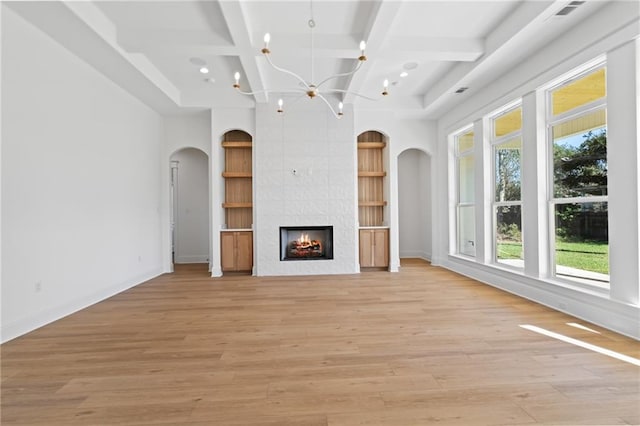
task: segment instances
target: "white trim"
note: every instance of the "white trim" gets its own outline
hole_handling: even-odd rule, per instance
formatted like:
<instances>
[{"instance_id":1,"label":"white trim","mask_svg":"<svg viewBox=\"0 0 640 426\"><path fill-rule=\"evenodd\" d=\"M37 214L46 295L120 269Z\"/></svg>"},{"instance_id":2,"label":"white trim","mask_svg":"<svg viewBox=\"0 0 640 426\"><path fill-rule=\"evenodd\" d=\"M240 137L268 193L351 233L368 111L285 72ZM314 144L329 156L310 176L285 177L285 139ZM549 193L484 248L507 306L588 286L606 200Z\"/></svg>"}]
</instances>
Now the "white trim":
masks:
<instances>
[{"instance_id":1,"label":"white trim","mask_svg":"<svg viewBox=\"0 0 640 426\"><path fill-rule=\"evenodd\" d=\"M186 264L205 263L209 264L209 258L205 255L193 255L189 256L180 256L176 258L175 263L178 264Z\"/></svg>"},{"instance_id":2,"label":"white trim","mask_svg":"<svg viewBox=\"0 0 640 426\"><path fill-rule=\"evenodd\" d=\"M405 251L401 251L399 255L400 260L401 259L406 258L418 258L427 261L431 262L431 253L429 253L422 251L417 251L407 250Z\"/></svg>"},{"instance_id":3,"label":"white trim","mask_svg":"<svg viewBox=\"0 0 640 426\"><path fill-rule=\"evenodd\" d=\"M157 267L144 274L141 274L129 280L100 290L85 297L74 299L57 306L54 306L35 315L24 318L8 323L3 323L1 329L1 335L0 339L3 344L8 341L84 309L145 282L162 274L162 267Z\"/></svg>"},{"instance_id":4,"label":"white trim","mask_svg":"<svg viewBox=\"0 0 640 426\"><path fill-rule=\"evenodd\" d=\"M638 325L639 307L607 298L599 293L576 287L569 284L551 283L557 285L549 285L548 281L544 281L490 265L484 265L456 256L449 256L442 262L441 266L486 284L554 309L596 324L640 341L640 329ZM517 321L512 326L517 327Z\"/></svg>"}]
</instances>

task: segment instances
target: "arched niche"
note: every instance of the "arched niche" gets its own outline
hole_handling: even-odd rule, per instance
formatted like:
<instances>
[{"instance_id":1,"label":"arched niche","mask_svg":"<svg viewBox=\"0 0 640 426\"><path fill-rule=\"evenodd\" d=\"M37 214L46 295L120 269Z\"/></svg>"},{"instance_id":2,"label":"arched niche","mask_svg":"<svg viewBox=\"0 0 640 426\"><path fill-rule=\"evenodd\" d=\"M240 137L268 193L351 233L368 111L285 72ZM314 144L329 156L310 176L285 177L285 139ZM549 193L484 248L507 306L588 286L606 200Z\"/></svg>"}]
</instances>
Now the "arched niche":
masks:
<instances>
[{"instance_id":1,"label":"arched niche","mask_svg":"<svg viewBox=\"0 0 640 426\"><path fill-rule=\"evenodd\" d=\"M390 243L389 238L387 197L389 192L387 175L388 161L387 139L385 135L374 130L364 132L357 136L358 182L358 211L359 233L359 264L361 269L388 269L390 264Z\"/></svg>"},{"instance_id":2,"label":"arched niche","mask_svg":"<svg viewBox=\"0 0 640 426\"><path fill-rule=\"evenodd\" d=\"M224 167L223 176L225 184L223 209L225 209L225 226L230 229L251 229L253 220L252 198L252 138L250 134L242 130L229 130L222 135L222 146L224 150Z\"/></svg>"},{"instance_id":3,"label":"arched niche","mask_svg":"<svg viewBox=\"0 0 640 426\"><path fill-rule=\"evenodd\" d=\"M379 131L369 130L358 135L357 139L358 155L358 220L360 226L384 226L387 222L387 167L388 163L387 144L387 137Z\"/></svg>"},{"instance_id":4,"label":"arched niche","mask_svg":"<svg viewBox=\"0 0 640 426\"><path fill-rule=\"evenodd\" d=\"M225 221L220 236L220 273L234 273L238 272L251 273L253 268L253 181L252 138L250 134L241 130L229 130L223 134L221 144L224 151L224 168L222 174L224 181L224 200L222 204L225 214Z\"/></svg>"}]
</instances>

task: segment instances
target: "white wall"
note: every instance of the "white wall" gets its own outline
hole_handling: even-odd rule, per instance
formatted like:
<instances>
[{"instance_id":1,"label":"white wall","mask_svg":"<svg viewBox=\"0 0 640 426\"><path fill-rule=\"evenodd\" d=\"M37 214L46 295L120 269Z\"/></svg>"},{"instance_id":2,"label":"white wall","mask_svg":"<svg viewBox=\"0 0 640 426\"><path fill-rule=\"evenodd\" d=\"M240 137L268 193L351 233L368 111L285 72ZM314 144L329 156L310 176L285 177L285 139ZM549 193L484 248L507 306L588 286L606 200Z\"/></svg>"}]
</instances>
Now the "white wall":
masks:
<instances>
[{"instance_id":1,"label":"white wall","mask_svg":"<svg viewBox=\"0 0 640 426\"><path fill-rule=\"evenodd\" d=\"M103 299L159 274L162 268L160 206L160 151L162 136L162 118L3 5L2 18L2 340L6 341Z\"/></svg>"},{"instance_id":2,"label":"white wall","mask_svg":"<svg viewBox=\"0 0 640 426\"><path fill-rule=\"evenodd\" d=\"M611 2L572 29L489 85L471 93L460 106L448 112L438 123L438 154L434 162L436 183L435 203L439 206L436 215L434 263L519 295L627 335L640 339L640 321L638 265L638 147L638 63L639 7L637 2ZM537 89L577 67L603 55L607 56L607 105L608 109L609 204L610 208L609 223L611 254L617 256L611 263L611 292L601 292L555 281L541 265L547 262L548 251L546 239L545 156L540 147L544 147L544 116L538 112L544 100L537 96ZM478 252L474 260L450 254L449 233L454 218L449 213L453 192L452 168L448 156L448 134L468 124L475 123L477 134L482 132L482 117L499 107L518 98L523 98L523 137L525 145L532 148L523 155L523 203L529 207L523 223L525 235L525 254L534 254L525 258L525 272L521 273L496 267L487 262L486 253ZM489 228L483 226L476 230L477 247L482 247L491 237ZM486 197L477 201L477 211L485 211ZM482 167L482 158L477 158L476 167ZM481 186L477 193L486 194ZM629 224L621 228L620 223ZM477 152L482 153L482 145Z\"/></svg>"},{"instance_id":3,"label":"white wall","mask_svg":"<svg viewBox=\"0 0 640 426\"><path fill-rule=\"evenodd\" d=\"M175 200L176 221L175 240L175 263L205 263L209 261L209 241L210 237L209 226L209 159L205 153L198 149L192 148L187 148L177 151L170 159L177 162L177 178L175 184L176 195Z\"/></svg>"},{"instance_id":4,"label":"white wall","mask_svg":"<svg viewBox=\"0 0 640 426\"><path fill-rule=\"evenodd\" d=\"M416 149L409 149L401 153L398 158L398 194L399 228L399 257L415 257L430 260L431 256L431 228L432 224L431 217L431 180L430 159L425 153Z\"/></svg>"}]
</instances>

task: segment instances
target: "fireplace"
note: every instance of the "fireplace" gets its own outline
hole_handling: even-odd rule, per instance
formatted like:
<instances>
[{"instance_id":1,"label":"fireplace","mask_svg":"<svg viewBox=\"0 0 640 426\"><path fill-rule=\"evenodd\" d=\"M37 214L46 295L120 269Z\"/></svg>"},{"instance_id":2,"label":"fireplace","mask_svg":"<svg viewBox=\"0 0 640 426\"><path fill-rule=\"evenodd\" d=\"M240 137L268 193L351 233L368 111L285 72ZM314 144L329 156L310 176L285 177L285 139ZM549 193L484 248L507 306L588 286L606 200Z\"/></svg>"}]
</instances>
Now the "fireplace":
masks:
<instances>
[{"instance_id":1,"label":"fireplace","mask_svg":"<svg viewBox=\"0 0 640 426\"><path fill-rule=\"evenodd\" d=\"M333 226L296 226L294 227L280 227L280 261L303 260L310 260L333 259Z\"/></svg>"}]
</instances>

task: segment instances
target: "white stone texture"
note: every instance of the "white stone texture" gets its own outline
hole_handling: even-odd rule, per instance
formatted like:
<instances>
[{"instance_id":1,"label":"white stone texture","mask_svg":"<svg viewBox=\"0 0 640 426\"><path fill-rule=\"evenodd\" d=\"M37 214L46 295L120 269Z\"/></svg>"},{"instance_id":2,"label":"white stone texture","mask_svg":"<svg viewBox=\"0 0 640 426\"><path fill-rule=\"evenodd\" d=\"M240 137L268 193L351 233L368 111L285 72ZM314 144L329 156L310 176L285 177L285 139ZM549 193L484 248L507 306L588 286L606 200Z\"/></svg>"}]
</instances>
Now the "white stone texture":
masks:
<instances>
[{"instance_id":1,"label":"white stone texture","mask_svg":"<svg viewBox=\"0 0 640 426\"><path fill-rule=\"evenodd\" d=\"M352 114L348 112L339 120L334 118L322 103L302 99L281 115L276 115L270 105L258 105L256 111L255 175L256 195L254 205L256 215L256 274L264 276L273 275L300 275L357 273L356 247L357 243L356 160L355 138ZM280 226L322 226L333 225L334 245L334 260L320 260L280 261Z\"/></svg>"}]
</instances>

